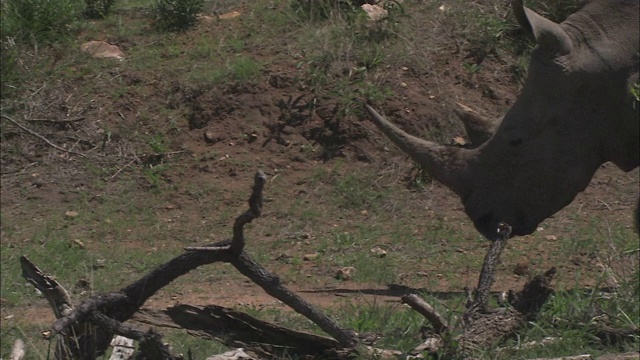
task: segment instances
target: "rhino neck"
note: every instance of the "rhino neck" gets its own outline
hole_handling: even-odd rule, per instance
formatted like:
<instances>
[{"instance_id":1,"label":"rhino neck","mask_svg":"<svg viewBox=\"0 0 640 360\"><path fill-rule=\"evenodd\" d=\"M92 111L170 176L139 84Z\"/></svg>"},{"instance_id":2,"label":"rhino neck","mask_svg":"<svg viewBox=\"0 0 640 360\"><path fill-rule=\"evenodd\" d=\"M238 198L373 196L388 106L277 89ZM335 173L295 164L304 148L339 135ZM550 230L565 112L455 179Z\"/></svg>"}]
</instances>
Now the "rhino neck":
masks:
<instances>
[{"instance_id":1,"label":"rhino neck","mask_svg":"<svg viewBox=\"0 0 640 360\"><path fill-rule=\"evenodd\" d=\"M407 133L391 123L378 113L370 106L366 104L366 108L375 124L384 132L391 141L416 162L426 169L433 178L445 185L461 197L463 197L470 191L469 187L468 164L470 160L469 153L460 148L438 144L418 138Z\"/></svg>"}]
</instances>

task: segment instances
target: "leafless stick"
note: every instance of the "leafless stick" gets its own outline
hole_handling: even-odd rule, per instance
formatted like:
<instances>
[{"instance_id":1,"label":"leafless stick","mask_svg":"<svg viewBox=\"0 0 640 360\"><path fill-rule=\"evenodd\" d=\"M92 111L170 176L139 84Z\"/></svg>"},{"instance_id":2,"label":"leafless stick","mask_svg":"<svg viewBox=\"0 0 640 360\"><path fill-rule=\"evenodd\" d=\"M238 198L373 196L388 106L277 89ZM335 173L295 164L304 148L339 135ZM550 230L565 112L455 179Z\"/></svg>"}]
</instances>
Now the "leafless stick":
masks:
<instances>
[{"instance_id":1,"label":"leafless stick","mask_svg":"<svg viewBox=\"0 0 640 360\"><path fill-rule=\"evenodd\" d=\"M132 164L138 160L138 158L135 158L129 162L110 177L110 179L112 179L114 178L121 172Z\"/></svg>"},{"instance_id":2,"label":"leafless stick","mask_svg":"<svg viewBox=\"0 0 640 360\"><path fill-rule=\"evenodd\" d=\"M240 254L245 245L245 242L243 230L244 226L249 223L254 219L260 216L263 203L263 199L262 194L264 186L266 180L266 176L263 171L259 170L255 173L254 181L254 185L252 190L252 194L248 200L250 209L236 219L233 228L233 240L231 244L231 251L236 254Z\"/></svg>"},{"instance_id":3,"label":"leafless stick","mask_svg":"<svg viewBox=\"0 0 640 360\"><path fill-rule=\"evenodd\" d=\"M401 299L403 303L408 304L411 308L415 310L425 317L431 324L439 335L444 335L449 329L446 320L429 304L417 295L415 294L411 294L402 297Z\"/></svg>"},{"instance_id":4,"label":"leafless stick","mask_svg":"<svg viewBox=\"0 0 640 360\"><path fill-rule=\"evenodd\" d=\"M357 342L356 336L355 332L341 328L337 322L320 311L283 285L279 277L265 269L243 251L238 258L231 261L231 264L239 271L261 287L270 295L280 300L302 315L309 319L320 327L324 331L340 342L342 346L349 347L353 347Z\"/></svg>"},{"instance_id":5,"label":"leafless stick","mask_svg":"<svg viewBox=\"0 0 640 360\"><path fill-rule=\"evenodd\" d=\"M21 129L36 137L40 139L50 146L60 151L76 155L83 157L86 157L86 155L81 153L76 152L62 148L56 145L43 136L36 132L26 127L5 114L2 114L2 117L8 120L15 125Z\"/></svg>"},{"instance_id":6,"label":"leafless stick","mask_svg":"<svg viewBox=\"0 0 640 360\"><path fill-rule=\"evenodd\" d=\"M491 285L493 285L495 268L499 260L499 257L502 252L511 233L511 228L508 224L500 223L497 231L499 236L496 240L492 242L490 247L485 257L478 283L472 302L467 304L467 308L464 315L466 321L468 319L469 315L477 311L485 312Z\"/></svg>"},{"instance_id":7,"label":"leafless stick","mask_svg":"<svg viewBox=\"0 0 640 360\"><path fill-rule=\"evenodd\" d=\"M22 276L44 295L55 314L56 318L60 318L69 314L74 307L68 292L52 277L43 272L24 255L20 257Z\"/></svg>"},{"instance_id":8,"label":"leafless stick","mask_svg":"<svg viewBox=\"0 0 640 360\"><path fill-rule=\"evenodd\" d=\"M54 119L26 119L27 122L34 122L55 123L70 123L84 120L86 118L83 116L80 117L68 119L60 119L62 120Z\"/></svg>"}]
</instances>

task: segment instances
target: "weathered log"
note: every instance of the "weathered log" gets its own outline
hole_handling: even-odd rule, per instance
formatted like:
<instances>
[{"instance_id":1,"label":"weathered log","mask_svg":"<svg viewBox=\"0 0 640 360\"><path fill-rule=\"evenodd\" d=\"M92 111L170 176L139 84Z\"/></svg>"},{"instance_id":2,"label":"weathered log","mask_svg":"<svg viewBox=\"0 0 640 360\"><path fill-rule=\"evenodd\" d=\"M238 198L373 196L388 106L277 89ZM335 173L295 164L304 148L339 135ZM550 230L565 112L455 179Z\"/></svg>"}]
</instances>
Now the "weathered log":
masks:
<instances>
[{"instance_id":1,"label":"weathered log","mask_svg":"<svg viewBox=\"0 0 640 360\"><path fill-rule=\"evenodd\" d=\"M162 310L142 309L132 317L134 321L159 327L183 328L193 335L218 341L230 347L239 347L248 349L262 357L272 357L276 351L286 349L287 353L302 356L325 354L331 349L340 348L340 343L331 338L285 328L271 323L254 318L244 313L228 308L213 305L203 306L204 307L181 304Z\"/></svg>"}]
</instances>

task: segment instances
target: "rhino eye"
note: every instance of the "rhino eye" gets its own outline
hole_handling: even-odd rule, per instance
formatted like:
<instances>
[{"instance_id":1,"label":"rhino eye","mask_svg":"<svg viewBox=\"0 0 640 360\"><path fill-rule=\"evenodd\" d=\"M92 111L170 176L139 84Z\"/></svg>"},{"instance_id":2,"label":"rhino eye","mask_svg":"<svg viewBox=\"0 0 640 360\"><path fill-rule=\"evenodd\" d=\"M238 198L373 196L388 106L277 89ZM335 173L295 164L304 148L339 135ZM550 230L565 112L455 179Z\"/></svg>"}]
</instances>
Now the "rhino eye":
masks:
<instances>
[{"instance_id":1,"label":"rhino eye","mask_svg":"<svg viewBox=\"0 0 640 360\"><path fill-rule=\"evenodd\" d=\"M509 142L510 145L515 147L521 145L523 141L521 138L518 138Z\"/></svg>"}]
</instances>

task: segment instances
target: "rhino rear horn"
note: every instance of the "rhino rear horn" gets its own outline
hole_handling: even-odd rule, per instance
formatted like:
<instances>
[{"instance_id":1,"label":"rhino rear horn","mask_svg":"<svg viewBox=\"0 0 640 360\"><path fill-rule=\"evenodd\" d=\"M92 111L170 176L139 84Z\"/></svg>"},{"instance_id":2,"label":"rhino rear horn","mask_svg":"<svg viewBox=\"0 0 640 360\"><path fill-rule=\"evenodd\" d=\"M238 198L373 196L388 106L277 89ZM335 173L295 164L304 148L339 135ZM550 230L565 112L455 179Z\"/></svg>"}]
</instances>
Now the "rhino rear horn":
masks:
<instances>
[{"instance_id":1,"label":"rhino rear horn","mask_svg":"<svg viewBox=\"0 0 640 360\"><path fill-rule=\"evenodd\" d=\"M467 106L461 103L456 103L457 107L454 111L463 123L468 136L473 146L474 147L478 147L491 137L495 131L497 126L495 122L485 117L480 115Z\"/></svg>"},{"instance_id":2,"label":"rhino rear horn","mask_svg":"<svg viewBox=\"0 0 640 360\"><path fill-rule=\"evenodd\" d=\"M552 54L565 55L571 51L572 45L570 38L561 26L529 9L524 6L522 0L514 0L512 4L515 16L520 25L532 34L541 48Z\"/></svg>"}]
</instances>

